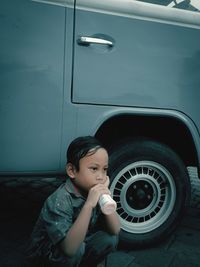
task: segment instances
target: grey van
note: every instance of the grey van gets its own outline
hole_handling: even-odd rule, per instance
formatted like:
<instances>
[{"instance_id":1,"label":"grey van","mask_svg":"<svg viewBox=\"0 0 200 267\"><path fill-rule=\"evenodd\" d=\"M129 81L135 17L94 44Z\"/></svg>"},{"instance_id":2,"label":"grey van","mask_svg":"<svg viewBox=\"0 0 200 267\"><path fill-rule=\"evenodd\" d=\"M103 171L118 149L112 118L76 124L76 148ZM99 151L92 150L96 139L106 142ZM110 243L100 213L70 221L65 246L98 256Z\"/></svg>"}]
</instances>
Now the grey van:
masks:
<instances>
[{"instance_id":1,"label":"grey van","mask_svg":"<svg viewBox=\"0 0 200 267\"><path fill-rule=\"evenodd\" d=\"M67 146L75 137L85 135L94 135L101 140L108 149L110 154L109 172L111 181L111 192L117 203L117 209L122 227L120 240L130 245L148 245L167 237L176 227L190 198L190 182L187 170L187 166L200 166L200 15L200 4L198 0L91 0L0 0L0 7L0 172L1 177L18 176L46 176L63 175L65 171L66 153Z\"/></svg>"}]
</instances>

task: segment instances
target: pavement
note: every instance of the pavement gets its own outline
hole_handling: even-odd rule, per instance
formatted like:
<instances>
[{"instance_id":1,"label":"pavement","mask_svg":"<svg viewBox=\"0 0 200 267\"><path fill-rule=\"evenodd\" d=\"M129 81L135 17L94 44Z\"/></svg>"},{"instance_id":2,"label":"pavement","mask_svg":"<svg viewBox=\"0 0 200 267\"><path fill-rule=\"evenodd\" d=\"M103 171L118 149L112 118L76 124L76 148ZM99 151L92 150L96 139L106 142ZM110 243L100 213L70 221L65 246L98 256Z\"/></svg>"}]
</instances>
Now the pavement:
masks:
<instances>
[{"instance_id":1,"label":"pavement","mask_svg":"<svg viewBox=\"0 0 200 267\"><path fill-rule=\"evenodd\" d=\"M185 216L176 230L169 238L158 245L154 246L150 248L134 250L120 250L108 256L107 263L107 267L178 267L182 266L187 267L199 267L200 265L199 259L200 259L200 208L190 208L185 215Z\"/></svg>"},{"instance_id":2,"label":"pavement","mask_svg":"<svg viewBox=\"0 0 200 267\"><path fill-rule=\"evenodd\" d=\"M17 183L11 180L3 184L0 179L0 267L21 267L22 265L24 251L26 247L27 241L44 200L55 188L51 186L47 186L46 182L41 182L35 181L34 185L28 186L22 179L18 186ZM106 262L106 267L178 267L182 266L187 267L200 267L199 259L200 251L200 206L192 204L181 221L180 224L174 233L161 243L146 249L127 249L120 248L115 252L108 256ZM200 196L195 196L197 202L199 203ZM40 189L43 185L43 190Z\"/></svg>"}]
</instances>

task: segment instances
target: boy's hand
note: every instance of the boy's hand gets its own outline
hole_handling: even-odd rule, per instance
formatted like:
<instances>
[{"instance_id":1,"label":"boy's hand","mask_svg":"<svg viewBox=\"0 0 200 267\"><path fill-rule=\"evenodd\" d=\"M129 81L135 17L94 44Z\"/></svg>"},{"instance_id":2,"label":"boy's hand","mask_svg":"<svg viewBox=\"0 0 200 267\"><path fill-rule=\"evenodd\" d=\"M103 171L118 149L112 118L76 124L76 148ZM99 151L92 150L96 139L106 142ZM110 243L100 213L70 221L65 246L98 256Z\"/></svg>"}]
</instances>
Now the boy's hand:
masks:
<instances>
[{"instance_id":1,"label":"boy's hand","mask_svg":"<svg viewBox=\"0 0 200 267\"><path fill-rule=\"evenodd\" d=\"M109 177L107 176L106 182L103 184L98 184L92 187L89 191L86 202L86 203L84 204L89 205L93 208L96 207L97 204L100 196L103 194L109 194L109 195L111 194L109 188L108 190L109 181Z\"/></svg>"},{"instance_id":2,"label":"boy's hand","mask_svg":"<svg viewBox=\"0 0 200 267\"><path fill-rule=\"evenodd\" d=\"M106 176L106 180L104 184L105 184L105 186L109 187L110 181L109 176Z\"/></svg>"}]
</instances>

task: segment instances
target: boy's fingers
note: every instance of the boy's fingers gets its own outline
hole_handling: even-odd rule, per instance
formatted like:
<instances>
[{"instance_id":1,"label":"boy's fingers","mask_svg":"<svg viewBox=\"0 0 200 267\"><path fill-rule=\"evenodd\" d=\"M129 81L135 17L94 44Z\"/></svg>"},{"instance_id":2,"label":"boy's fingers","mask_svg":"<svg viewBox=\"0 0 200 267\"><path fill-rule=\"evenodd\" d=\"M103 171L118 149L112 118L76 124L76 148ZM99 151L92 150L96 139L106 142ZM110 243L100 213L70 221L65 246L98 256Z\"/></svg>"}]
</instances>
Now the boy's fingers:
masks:
<instances>
[{"instance_id":1,"label":"boy's fingers","mask_svg":"<svg viewBox=\"0 0 200 267\"><path fill-rule=\"evenodd\" d=\"M110 181L109 176L106 176L107 179L106 180L105 185L108 187L110 183Z\"/></svg>"}]
</instances>

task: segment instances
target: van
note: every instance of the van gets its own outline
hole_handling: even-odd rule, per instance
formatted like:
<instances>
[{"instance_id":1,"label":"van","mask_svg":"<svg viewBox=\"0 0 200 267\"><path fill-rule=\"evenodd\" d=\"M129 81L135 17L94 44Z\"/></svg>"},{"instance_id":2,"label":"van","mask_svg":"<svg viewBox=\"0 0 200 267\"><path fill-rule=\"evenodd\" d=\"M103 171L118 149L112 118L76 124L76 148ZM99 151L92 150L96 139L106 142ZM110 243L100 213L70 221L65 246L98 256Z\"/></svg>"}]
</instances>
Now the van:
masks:
<instances>
[{"instance_id":1,"label":"van","mask_svg":"<svg viewBox=\"0 0 200 267\"><path fill-rule=\"evenodd\" d=\"M190 199L190 182L187 166L200 166L200 38L200 2L196 0L92 0L1 0L0 5L0 130L0 177L18 176L52 176L65 174L66 148L75 137L86 135L94 135L107 147L110 155L109 173L111 182L110 189L113 197L117 203L117 210L122 226L119 240L131 246L149 245L168 237L176 227Z\"/></svg>"}]
</instances>

